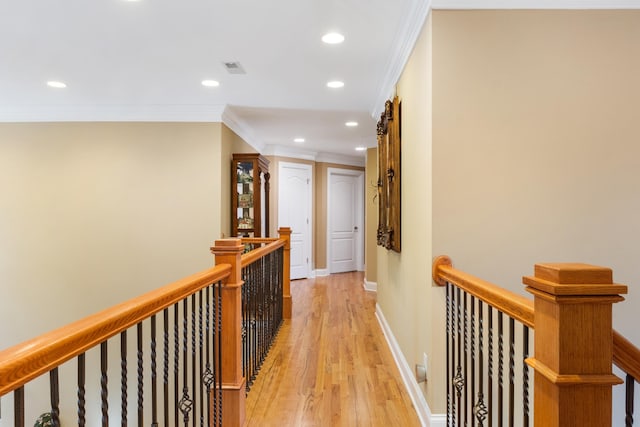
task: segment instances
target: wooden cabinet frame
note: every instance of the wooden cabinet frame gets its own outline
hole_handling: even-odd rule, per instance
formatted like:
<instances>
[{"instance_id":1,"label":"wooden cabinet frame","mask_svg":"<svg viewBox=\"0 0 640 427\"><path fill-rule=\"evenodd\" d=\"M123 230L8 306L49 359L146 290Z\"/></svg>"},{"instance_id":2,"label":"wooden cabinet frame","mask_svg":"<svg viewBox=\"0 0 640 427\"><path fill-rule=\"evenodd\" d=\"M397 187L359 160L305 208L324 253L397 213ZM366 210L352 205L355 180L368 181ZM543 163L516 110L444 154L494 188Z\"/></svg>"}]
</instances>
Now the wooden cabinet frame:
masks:
<instances>
[{"instance_id":1,"label":"wooden cabinet frame","mask_svg":"<svg viewBox=\"0 0 640 427\"><path fill-rule=\"evenodd\" d=\"M377 244L397 252L401 252L401 217L400 213L401 203L401 170L400 166L401 160L401 104L396 96L392 101L388 100L385 104L385 110L382 114L377 126L378 152L378 180L379 222L377 232Z\"/></svg>"},{"instance_id":2,"label":"wooden cabinet frame","mask_svg":"<svg viewBox=\"0 0 640 427\"><path fill-rule=\"evenodd\" d=\"M258 153L234 153L232 158L231 177L231 203L232 237L268 237L269 233L269 161ZM250 172L244 183L240 177L242 165L249 166ZM243 224L238 216L241 210L247 217L247 223ZM264 200L262 200L262 184L264 178ZM262 214L264 210L264 230L262 230ZM245 187L241 193L238 189L239 184ZM250 220L251 226L247 226Z\"/></svg>"}]
</instances>

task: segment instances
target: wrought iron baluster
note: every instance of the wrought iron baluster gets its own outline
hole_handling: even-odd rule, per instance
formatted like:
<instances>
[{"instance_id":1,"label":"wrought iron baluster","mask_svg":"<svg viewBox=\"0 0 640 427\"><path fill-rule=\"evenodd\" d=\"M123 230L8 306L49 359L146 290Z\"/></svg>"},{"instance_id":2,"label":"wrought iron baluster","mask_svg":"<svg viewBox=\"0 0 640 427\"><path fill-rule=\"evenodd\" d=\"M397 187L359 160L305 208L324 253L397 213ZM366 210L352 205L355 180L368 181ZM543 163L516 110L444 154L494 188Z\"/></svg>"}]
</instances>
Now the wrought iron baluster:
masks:
<instances>
[{"instance_id":1,"label":"wrought iron baluster","mask_svg":"<svg viewBox=\"0 0 640 427\"><path fill-rule=\"evenodd\" d=\"M121 384L121 426L126 427L128 422L128 385L127 356L127 329L120 333L120 352Z\"/></svg>"},{"instance_id":2,"label":"wrought iron baluster","mask_svg":"<svg viewBox=\"0 0 640 427\"><path fill-rule=\"evenodd\" d=\"M483 333L484 323L483 314L484 310L482 301L478 300L478 324L479 362L478 366L479 370L478 374L479 386L477 401L474 406L473 411L475 418L477 421L479 426L482 427L487 416L487 408L484 402L484 397L483 393L484 389L484 337Z\"/></svg>"},{"instance_id":3,"label":"wrought iron baluster","mask_svg":"<svg viewBox=\"0 0 640 427\"><path fill-rule=\"evenodd\" d=\"M503 395L504 391L503 382L504 371L503 338L503 313L500 311L498 311L498 380L498 427L503 427Z\"/></svg>"},{"instance_id":4,"label":"wrought iron baluster","mask_svg":"<svg viewBox=\"0 0 640 427\"><path fill-rule=\"evenodd\" d=\"M210 349L211 341L210 334L214 333L213 329L211 326L211 290L214 289L214 298L215 296L215 283L206 288L205 297L206 302L205 305L205 370L202 377L202 381L205 388L206 395L207 421L207 426L212 426L212 412L211 391L211 387L214 380L214 376L211 367L210 357L211 353Z\"/></svg>"},{"instance_id":5,"label":"wrought iron baluster","mask_svg":"<svg viewBox=\"0 0 640 427\"><path fill-rule=\"evenodd\" d=\"M13 394L14 402L14 427L24 427L24 421L25 417L24 412L25 407L24 404L24 386L23 386L16 389Z\"/></svg>"},{"instance_id":6,"label":"wrought iron baluster","mask_svg":"<svg viewBox=\"0 0 640 427\"><path fill-rule=\"evenodd\" d=\"M218 416L217 421L221 427L223 420L223 399L222 376L222 318L223 314L222 305L222 284L219 282L217 287L218 291L217 305L218 309L217 334L218 340L217 353L218 359L217 364L218 368L217 377L218 381L217 392L217 403L216 407Z\"/></svg>"},{"instance_id":7,"label":"wrought iron baluster","mask_svg":"<svg viewBox=\"0 0 640 427\"><path fill-rule=\"evenodd\" d=\"M197 414L195 406L197 403L197 389L200 387L197 387L197 376L196 337L196 299L195 294L191 296L191 373L192 385L191 389L192 393L191 401L192 405L194 426L196 420Z\"/></svg>"},{"instance_id":8,"label":"wrought iron baluster","mask_svg":"<svg viewBox=\"0 0 640 427\"><path fill-rule=\"evenodd\" d=\"M86 379L85 375L86 371L85 357L85 353L81 353L83 354L78 355L77 362L77 391L78 407L77 411L78 421L78 427L84 427L86 423L86 412L85 387Z\"/></svg>"},{"instance_id":9,"label":"wrought iron baluster","mask_svg":"<svg viewBox=\"0 0 640 427\"><path fill-rule=\"evenodd\" d=\"M107 386L108 378L107 374L108 366L108 350L107 341L101 343L100 347L101 365L101 378L100 382L101 386L101 403L102 425L104 427L108 427L109 423L108 410L108 390Z\"/></svg>"},{"instance_id":10,"label":"wrought iron baluster","mask_svg":"<svg viewBox=\"0 0 640 427\"><path fill-rule=\"evenodd\" d=\"M156 337L157 333L156 328L156 315L152 315L150 321L151 319L151 381L152 391L151 395L152 405L152 420L151 427L158 427L157 408L157 364Z\"/></svg>"},{"instance_id":11,"label":"wrought iron baluster","mask_svg":"<svg viewBox=\"0 0 640 427\"><path fill-rule=\"evenodd\" d=\"M471 417L471 425L475 427L475 418L473 413L474 401L475 397L476 365L476 361L475 334L475 320L476 316L475 307L476 305L475 298L471 294L470 301L471 306L470 323L470 339L471 361L471 389L470 396L471 404L469 409L471 410L470 419Z\"/></svg>"},{"instance_id":12,"label":"wrought iron baluster","mask_svg":"<svg viewBox=\"0 0 640 427\"><path fill-rule=\"evenodd\" d=\"M189 396L188 383L188 298L183 299L183 384L182 397L178 403L178 407L183 416L184 427L188 427L190 416L190 412L192 408L192 402Z\"/></svg>"},{"instance_id":13,"label":"wrought iron baluster","mask_svg":"<svg viewBox=\"0 0 640 427\"><path fill-rule=\"evenodd\" d=\"M524 361L529 355L529 328L525 325L523 325L523 427L528 427L530 422L529 417L529 367Z\"/></svg>"},{"instance_id":14,"label":"wrought iron baluster","mask_svg":"<svg viewBox=\"0 0 640 427\"><path fill-rule=\"evenodd\" d=\"M60 412L59 405L59 397L60 399L59 387L58 368L54 368L49 372L50 376L50 394L51 412L51 416L53 427L60 427L60 421L59 416Z\"/></svg>"},{"instance_id":15,"label":"wrought iron baluster","mask_svg":"<svg viewBox=\"0 0 640 427\"><path fill-rule=\"evenodd\" d=\"M514 319L509 316L509 401L508 414L509 426L513 427L514 423L514 404L515 370L515 354Z\"/></svg>"},{"instance_id":16,"label":"wrought iron baluster","mask_svg":"<svg viewBox=\"0 0 640 427\"><path fill-rule=\"evenodd\" d=\"M488 426L493 426L493 365L493 355L494 351L493 340L494 335L493 322L493 309L489 304L488 307L488 345L488 390L487 394L488 402Z\"/></svg>"},{"instance_id":17,"label":"wrought iron baluster","mask_svg":"<svg viewBox=\"0 0 640 427\"><path fill-rule=\"evenodd\" d=\"M626 395L625 410L626 414L625 419L625 427L632 427L634 422L633 416L634 414L634 396L635 380L632 375L628 374L626 376Z\"/></svg>"},{"instance_id":18,"label":"wrought iron baluster","mask_svg":"<svg viewBox=\"0 0 640 427\"><path fill-rule=\"evenodd\" d=\"M137 417L139 426L144 426L144 415L143 406L144 402L143 373L143 338L142 323L138 323L136 326L137 334L137 402Z\"/></svg>"},{"instance_id":19,"label":"wrought iron baluster","mask_svg":"<svg viewBox=\"0 0 640 427\"><path fill-rule=\"evenodd\" d=\"M460 288L456 288L457 296L456 295L457 305L457 315L456 313L457 321L457 357L456 376L454 379L454 385L456 388L458 413L457 418L461 424L462 421L462 413L464 409L461 398L465 381L462 375L462 350L463 346L462 339L462 324L463 320L461 290Z\"/></svg>"},{"instance_id":20,"label":"wrought iron baluster","mask_svg":"<svg viewBox=\"0 0 640 427\"><path fill-rule=\"evenodd\" d=\"M174 391L173 395L174 421L173 425L177 427L179 424L179 408L178 404L179 400L179 359L180 353L179 349L180 345L179 332L179 302L174 305L174 357Z\"/></svg>"},{"instance_id":21,"label":"wrought iron baluster","mask_svg":"<svg viewBox=\"0 0 640 427\"><path fill-rule=\"evenodd\" d=\"M200 412L200 426L204 427L204 393L203 386L204 378L203 343L203 292L201 289L198 293L198 309L199 313L198 318L198 326L199 334L198 349L199 369L200 387L198 387Z\"/></svg>"},{"instance_id":22,"label":"wrought iron baluster","mask_svg":"<svg viewBox=\"0 0 640 427\"><path fill-rule=\"evenodd\" d=\"M452 285L448 282L446 282L446 379L447 377L446 386L446 390L447 400L446 405L447 409L446 414L446 425L450 426L450 415L452 411L451 400L451 388L449 379L453 378L450 359L451 351L450 349L451 345L451 304L451 299Z\"/></svg>"},{"instance_id":23,"label":"wrought iron baluster","mask_svg":"<svg viewBox=\"0 0 640 427\"><path fill-rule=\"evenodd\" d=\"M168 308L163 310L163 416L164 426L169 426L169 313Z\"/></svg>"},{"instance_id":24,"label":"wrought iron baluster","mask_svg":"<svg viewBox=\"0 0 640 427\"><path fill-rule=\"evenodd\" d=\"M468 343L468 321L467 294L466 290L463 294L463 335L464 339L463 362L464 370L463 379L465 380L464 385L463 391L464 399L464 404L463 409L464 419L463 423L466 427L467 423L467 415L469 406L468 403L468 395L467 391L468 387Z\"/></svg>"}]
</instances>

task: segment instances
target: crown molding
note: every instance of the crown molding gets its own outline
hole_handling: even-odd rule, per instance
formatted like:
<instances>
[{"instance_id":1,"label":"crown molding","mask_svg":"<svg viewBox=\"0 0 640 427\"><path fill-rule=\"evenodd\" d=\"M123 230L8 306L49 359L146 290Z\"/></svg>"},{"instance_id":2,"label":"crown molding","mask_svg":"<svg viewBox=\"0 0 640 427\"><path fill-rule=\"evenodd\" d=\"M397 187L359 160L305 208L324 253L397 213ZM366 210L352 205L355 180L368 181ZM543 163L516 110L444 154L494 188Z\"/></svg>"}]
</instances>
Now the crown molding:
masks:
<instances>
[{"instance_id":1,"label":"crown molding","mask_svg":"<svg viewBox=\"0 0 640 427\"><path fill-rule=\"evenodd\" d=\"M263 152L265 148L265 144L263 141L256 137L253 131L249 125L239 117L236 114L229 106L225 106L221 116L221 121L232 130L259 153Z\"/></svg>"},{"instance_id":2,"label":"crown molding","mask_svg":"<svg viewBox=\"0 0 640 427\"><path fill-rule=\"evenodd\" d=\"M263 155L285 157L317 162L332 163L351 166L361 167L365 167L366 161L365 157L352 156L334 153L318 152L274 144L266 144L262 153Z\"/></svg>"},{"instance_id":3,"label":"crown molding","mask_svg":"<svg viewBox=\"0 0 640 427\"><path fill-rule=\"evenodd\" d=\"M398 32L395 37L393 45L397 47L394 51L386 66L385 76L383 80L376 100L371 112L372 117L377 120L384 108L385 101L393 97L395 91L395 87L407 62L427 18L432 8L432 0L413 0L405 12L402 20L405 24L400 27Z\"/></svg>"},{"instance_id":4,"label":"crown molding","mask_svg":"<svg viewBox=\"0 0 640 427\"><path fill-rule=\"evenodd\" d=\"M481 1L473 0L432 0L431 9L466 9L471 10L494 9L575 9L579 10L584 9L640 9L640 0L485 0Z\"/></svg>"},{"instance_id":5,"label":"crown molding","mask_svg":"<svg viewBox=\"0 0 640 427\"><path fill-rule=\"evenodd\" d=\"M0 107L0 122L134 122L220 122L225 105L107 105L85 106L71 105L67 106L36 105L32 106L22 106Z\"/></svg>"}]
</instances>

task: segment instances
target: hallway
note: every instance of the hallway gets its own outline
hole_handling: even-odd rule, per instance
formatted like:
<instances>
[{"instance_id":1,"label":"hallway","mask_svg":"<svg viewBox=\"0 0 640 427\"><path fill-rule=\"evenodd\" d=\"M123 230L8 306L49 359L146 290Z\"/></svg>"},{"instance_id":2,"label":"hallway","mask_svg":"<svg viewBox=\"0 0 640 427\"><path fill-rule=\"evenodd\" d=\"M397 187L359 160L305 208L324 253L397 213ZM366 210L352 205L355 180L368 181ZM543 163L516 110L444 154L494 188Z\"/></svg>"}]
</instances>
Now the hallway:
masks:
<instances>
[{"instance_id":1,"label":"hallway","mask_svg":"<svg viewBox=\"0 0 640 427\"><path fill-rule=\"evenodd\" d=\"M315 426L399 426L408 427L420 425L375 315L375 294L366 292L362 289L363 273L343 273L315 279L292 281L293 317L291 321L285 321L263 366L247 398L246 426Z\"/></svg>"}]
</instances>

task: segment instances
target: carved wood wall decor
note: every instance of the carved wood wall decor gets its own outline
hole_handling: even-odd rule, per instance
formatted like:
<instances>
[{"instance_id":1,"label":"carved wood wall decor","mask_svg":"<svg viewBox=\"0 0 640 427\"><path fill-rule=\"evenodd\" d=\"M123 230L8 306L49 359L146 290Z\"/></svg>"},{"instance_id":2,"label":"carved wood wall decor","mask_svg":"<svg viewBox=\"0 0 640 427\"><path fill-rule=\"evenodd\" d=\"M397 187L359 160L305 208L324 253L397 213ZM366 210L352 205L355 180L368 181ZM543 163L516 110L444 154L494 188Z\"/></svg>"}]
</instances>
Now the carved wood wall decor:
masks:
<instances>
[{"instance_id":1,"label":"carved wood wall decor","mask_svg":"<svg viewBox=\"0 0 640 427\"><path fill-rule=\"evenodd\" d=\"M378 172L379 222L377 232L377 244L397 252L401 252L400 211L400 188L401 133L400 129L401 115L401 106L397 96L393 99L385 102L385 110L377 124L378 160Z\"/></svg>"}]
</instances>

